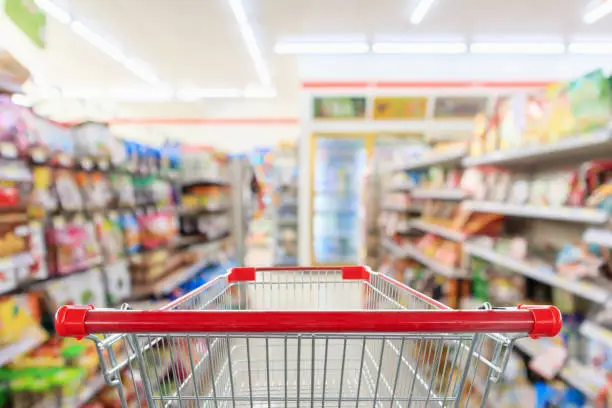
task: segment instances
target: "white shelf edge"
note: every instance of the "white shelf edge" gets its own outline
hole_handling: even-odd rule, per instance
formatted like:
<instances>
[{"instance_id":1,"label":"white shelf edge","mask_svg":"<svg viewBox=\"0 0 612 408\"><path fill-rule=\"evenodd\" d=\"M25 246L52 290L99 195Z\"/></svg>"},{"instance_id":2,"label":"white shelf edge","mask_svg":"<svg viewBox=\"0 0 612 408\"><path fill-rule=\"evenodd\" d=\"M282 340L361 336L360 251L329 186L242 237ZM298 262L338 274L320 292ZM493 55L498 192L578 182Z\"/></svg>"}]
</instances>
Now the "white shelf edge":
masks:
<instances>
[{"instance_id":1,"label":"white shelf edge","mask_svg":"<svg viewBox=\"0 0 612 408\"><path fill-rule=\"evenodd\" d=\"M381 207L381 211L390 212L421 212L421 209L419 208L408 206L393 206L387 205L389 206L383 206Z\"/></svg>"},{"instance_id":2,"label":"white shelf edge","mask_svg":"<svg viewBox=\"0 0 612 408\"><path fill-rule=\"evenodd\" d=\"M97 376L88 381L85 386L86 387L77 397L77 401L76 406L79 407L85 404L95 396L98 392L102 390L106 384L104 377L101 375L97 375Z\"/></svg>"},{"instance_id":3,"label":"white shelf edge","mask_svg":"<svg viewBox=\"0 0 612 408\"><path fill-rule=\"evenodd\" d=\"M596 323L586 320L580 326L579 330L582 335L598 342L612 349L612 330L607 329L603 327Z\"/></svg>"},{"instance_id":4,"label":"white shelf edge","mask_svg":"<svg viewBox=\"0 0 612 408\"><path fill-rule=\"evenodd\" d=\"M581 363L574 359L569 358L560 371L559 375L562 380L584 393L587 398L591 400L597 396L598 390L588 386L582 377L581 372L590 371L589 378L594 378L599 374L596 370ZM528 338L523 338L515 341L515 346L530 357L534 357L541 353L545 353L548 343L544 340L535 340Z\"/></svg>"},{"instance_id":5,"label":"white shelf edge","mask_svg":"<svg viewBox=\"0 0 612 408\"><path fill-rule=\"evenodd\" d=\"M519 205L507 203L488 201L479 201L469 200L462 203L463 209L479 212L494 213L511 216L515 216L529 218L553 220L593 224L605 224L609 219L607 211L587 208L565 207L549 207L526 205Z\"/></svg>"},{"instance_id":6,"label":"white shelf edge","mask_svg":"<svg viewBox=\"0 0 612 408\"><path fill-rule=\"evenodd\" d=\"M190 279L199 272L199 270L211 264L212 262L209 258L198 262L186 268L180 272L172 274L155 284L153 292L157 295L163 295L169 293L181 284L185 282Z\"/></svg>"},{"instance_id":7,"label":"white shelf edge","mask_svg":"<svg viewBox=\"0 0 612 408\"><path fill-rule=\"evenodd\" d=\"M441 264L434 259L424 254L411 244L405 244L401 246L388 239L384 239L383 242L384 247L391 251L392 254L397 257L411 258L425 266L437 274L450 278L466 278L466 276L459 271L451 267Z\"/></svg>"},{"instance_id":8,"label":"white shelf edge","mask_svg":"<svg viewBox=\"0 0 612 408\"><path fill-rule=\"evenodd\" d=\"M384 248L391 252L393 256L398 257L398 258L403 256L403 252L401 247L390 239L385 237L381 241L383 248Z\"/></svg>"},{"instance_id":9,"label":"white shelf edge","mask_svg":"<svg viewBox=\"0 0 612 408\"><path fill-rule=\"evenodd\" d=\"M445 152L429 155L425 157L415 159L410 165L399 165L394 167L394 171L403 171L421 169L436 165L440 165L457 163L461 163L461 159L467 154L467 148L460 149L456 149Z\"/></svg>"},{"instance_id":10,"label":"white shelf edge","mask_svg":"<svg viewBox=\"0 0 612 408\"><path fill-rule=\"evenodd\" d=\"M21 340L16 343L11 344L7 345L0 349L0 367L12 361L13 359L22 354L30 351L36 348L42 344L45 340L44 336L36 333L28 333L23 336Z\"/></svg>"},{"instance_id":11,"label":"white shelf edge","mask_svg":"<svg viewBox=\"0 0 612 408\"><path fill-rule=\"evenodd\" d=\"M418 199L428 199L451 200L463 200L467 195L463 190L459 189L431 189L420 188L412 190L412 197Z\"/></svg>"},{"instance_id":12,"label":"white shelf edge","mask_svg":"<svg viewBox=\"0 0 612 408\"><path fill-rule=\"evenodd\" d=\"M596 147L600 145L612 142L611 123L608 127L582 135L578 135L565 138L556 143L537 145L498 151L480 156L462 158L462 166L469 167L483 165L502 164L516 162L526 159L544 158L551 154L563 152L570 152L575 149L587 147Z\"/></svg>"},{"instance_id":13,"label":"white shelf edge","mask_svg":"<svg viewBox=\"0 0 612 408\"><path fill-rule=\"evenodd\" d=\"M549 270L545 270L521 261L518 261L508 256L498 253L491 249L480 247L477 245L466 243L463 248L464 252L483 259L489 262L516 272L535 280L564 290L595 302L601 304L605 303L611 294L608 290L591 283L572 280L559 276L555 272L551 266Z\"/></svg>"},{"instance_id":14,"label":"white shelf edge","mask_svg":"<svg viewBox=\"0 0 612 408\"><path fill-rule=\"evenodd\" d=\"M427 222L422 220L415 220L409 223L410 227L426 232L434 234L457 242L465 239L465 234L454 230L433 224Z\"/></svg>"},{"instance_id":15,"label":"white shelf edge","mask_svg":"<svg viewBox=\"0 0 612 408\"><path fill-rule=\"evenodd\" d=\"M407 192L411 191L416 187L412 184L408 184L407 183L403 184L400 184L390 185L387 190L389 192Z\"/></svg>"},{"instance_id":16,"label":"white shelf edge","mask_svg":"<svg viewBox=\"0 0 612 408\"><path fill-rule=\"evenodd\" d=\"M585 231L582 239L585 243L598 245L603 246L608 248L612 248L612 231L610 230L595 228L590 228Z\"/></svg>"}]
</instances>

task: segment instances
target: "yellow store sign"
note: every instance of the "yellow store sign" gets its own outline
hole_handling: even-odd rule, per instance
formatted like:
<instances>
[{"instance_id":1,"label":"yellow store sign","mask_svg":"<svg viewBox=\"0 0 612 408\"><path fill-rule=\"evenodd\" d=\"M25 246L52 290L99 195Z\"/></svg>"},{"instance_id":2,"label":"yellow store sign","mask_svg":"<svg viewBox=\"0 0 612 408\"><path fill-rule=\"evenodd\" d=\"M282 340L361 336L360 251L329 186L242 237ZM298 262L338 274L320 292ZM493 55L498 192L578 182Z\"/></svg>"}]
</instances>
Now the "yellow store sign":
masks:
<instances>
[{"instance_id":1,"label":"yellow store sign","mask_svg":"<svg viewBox=\"0 0 612 408\"><path fill-rule=\"evenodd\" d=\"M376 97L374 100L374 110L373 115L375 120L401 120L424 119L426 114L427 101L427 97Z\"/></svg>"}]
</instances>

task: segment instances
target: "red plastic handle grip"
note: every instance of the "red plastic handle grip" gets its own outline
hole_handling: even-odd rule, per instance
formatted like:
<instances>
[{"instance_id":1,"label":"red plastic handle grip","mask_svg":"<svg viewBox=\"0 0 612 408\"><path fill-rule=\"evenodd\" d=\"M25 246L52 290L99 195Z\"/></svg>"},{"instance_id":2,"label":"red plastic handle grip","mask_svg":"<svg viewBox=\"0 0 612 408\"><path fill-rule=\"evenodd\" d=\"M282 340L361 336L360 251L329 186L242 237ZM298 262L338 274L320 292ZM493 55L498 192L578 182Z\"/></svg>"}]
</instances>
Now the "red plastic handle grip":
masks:
<instances>
[{"instance_id":1,"label":"red plastic handle grip","mask_svg":"<svg viewBox=\"0 0 612 408\"><path fill-rule=\"evenodd\" d=\"M345 279L370 280L370 272L368 268L364 266L345 266L323 267L315 267L309 266L307 267L237 267L230 269L227 278L228 282L254 281L256 277L256 272L271 272L276 271L280 272L285 271L291 272L308 271L337 271L342 273L342 278Z\"/></svg>"},{"instance_id":2,"label":"red plastic handle grip","mask_svg":"<svg viewBox=\"0 0 612 408\"><path fill-rule=\"evenodd\" d=\"M234 333L242 332L277 333L283 332L294 333L304 332L353 333L381 332L394 333L432 333L441 332L464 333L474 332L527 333L535 337L556 335L561 329L560 312L553 306L531 308L527 306L511 310L470 310L466 311L448 310L402 311L393 310L373 311L207 311L126 311L102 309L96 310L79 306L62 306L56 316L57 333L63 336L82 337L87 334L106 333Z\"/></svg>"}]
</instances>

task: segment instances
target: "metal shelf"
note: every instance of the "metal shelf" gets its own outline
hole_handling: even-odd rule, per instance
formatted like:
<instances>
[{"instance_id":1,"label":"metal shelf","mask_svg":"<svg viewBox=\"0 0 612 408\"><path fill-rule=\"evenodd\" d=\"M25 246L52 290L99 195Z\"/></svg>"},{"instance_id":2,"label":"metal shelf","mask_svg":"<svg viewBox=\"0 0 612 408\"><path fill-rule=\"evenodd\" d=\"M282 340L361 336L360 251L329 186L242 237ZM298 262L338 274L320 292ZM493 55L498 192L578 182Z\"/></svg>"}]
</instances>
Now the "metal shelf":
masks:
<instances>
[{"instance_id":1,"label":"metal shelf","mask_svg":"<svg viewBox=\"0 0 612 408\"><path fill-rule=\"evenodd\" d=\"M395 171L404 171L421 169L433 166L446 166L448 167L460 164L462 159L467 153L467 149L464 148L460 149L455 149L434 154L426 154L424 157L418 158L408 164L395 167Z\"/></svg>"},{"instance_id":2,"label":"metal shelf","mask_svg":"<svg viewBox=\"0 0 612 408\"><path fill-rule=\"evenodd\" d=\"M471 157L467 157L462 160L463 166L467 167L485 165L504 165L511 166L538 164L544 161L552 161L568 159L574 159L585 156L590 157L605 156L605 152L612 151L612 123L606 128L586 134L573 136L565 138L555 143L537 145L498 151L480 156Z\"/></svg>"},{"instance_id":3,"label":"metal shelf","mask_svg":"<svg viewBox=\"0 0 612 408\"><path fill-rule=\"evenodd\" d=\"M426 232L441 236L450 240L455 241L461 241L465 239L466 235L459 231L429 223L425 221L421 220L417 220L410 222L410 227Z\"/></svg>"},{"instance_id":4,"label":"metal shelf","mask_svg":"<svg viewBox=\"0 0 612 408\"><path fill-rule=\"evenodd\" d=\"M612 248L612 231L610 230L594 228L590 228L585 231L583 237L583 241L589 244L594 244L602 246L609 248Z\"/></svg>"},{"instance_id":5,"label":"metal shelf","mask_svg":"<svg viewBox=\"0 0 612 408\"><path fill-rule=\"evenodd\" d=\"M427 199L450 200L463 200L467 196L466 192L460 189L428 189L421 188L412 190L412 197L416 199Z\"/></svg>"},{"instance_id":6,"label":"metal shelf","mask_svg":"<svg viewBox=\"0 0 612 408\"><path fill-rule=\"evenodd\" d=\"M105 378L101 375L97 375L87 382L83 390L79 394L76 398L77 402L74 406L79 407L85 404L101 391L106 385Z\"/></svg>"},{"instance_id":7,"label":"metal shelf","mask_svg":"<svg viewBox=\"0 0 612 408\"><path fill-rule=\"evenodd\" d=\"M582 392L590 401L597 397L600 387L597 385L604 382L597 381L597 377L603 379L604 372L598 370L594 367L588 366L579 362L574 359L569 358L561 370L559 376L563 381ZM524 338L516 341L515 346L530 357L534 357L545 352L551 344L551 340L542 339L536 340L528 338Z\"/></svg>"},{"instance_id":8,"label":"metal shelf","mask_svg":"<svg viewBox=\"0 0 612 408\"><path fill-rule=\"evenodd\" d=\"M511 216L540 219L555 220L569 222L596 224L602 224L607 222L609 217L606 211L588 208L566 207L547 207L527 205L519 205L506 203L487 201L464 201L462 205L464 209L476 212L493 213Z\"/></svg>"},{"instance_id":9,"label":"metal shelf","mask_svg":"<svg viewBox=\"0 0 612 408\"><path fill-rule=\"evenodd\" d=\"M580 333L584 336L591 339L596 341L607 347L612 348L612 331L593 322L587 320L582 323L580 327Z\"/></svg>"},{"instance_id":10,"label":"metal shelf","mask_svg":"<svg viewBox=\"0 0 612 408\"><path fill-rule=\"evenodd\" d=\"M415 213L419 213L423 210L421 208L412 206L394 206L391 205L387 206L383 206L380 211L391 212L400 212Z\"/></svg>"},{"instance_id":11,"label":"metal shelf","mask_svg":"<svg viewBox=\"0 0 612 408\"><path fill-rule=\"evenodd\" d=\"M403 184L395 184L388 187L387 192L408 192L412 191L415 187L413 184L405 183Z\"/></svg>"},{"instance_id":12,"label":"metal shelf","mask_svg":"<svg viewBox=\"0 0 612 408\"><path fill-rule=\"evenodd\" d=\"M597 303L604 304L610 296L611 292L605 288L600 287L596 284L578 280L571 280L558 275L552 267L543 267L535 266L523 261L517 260L509 256L497 253L493 249L480 247L474 244L466 243L463 247L464 252L482 259L489 262L521 274L530 278L561 289Z\"/></svg>"},{"instance_id":13,"label":"metal shelf","mask_svg":"<svg viewBox=\"0 0 612 408\"><path fill-rule=\"evenodd\" d=\"M41 345L46 340L44 335L35 331L30 333L26 333L18 342L8 345L0 349L0 366L3 366L11 361L18 356L34 349Z\"/></svg>"},{"instance_id":14,"label":"metal shelf","mask_svg":"<svg viewBox=\"0 0 612 408\"><path fill-rule=\"evenodd\" d=\"M440 263L436 260L424 254L414 246L410 244L405 244L401 246L388 239L383 239L383 246L389 250L396 258L410 258L415 260L425 266L433 272L440 275L450 278L465 278L466 276L460 271Z\"/></svg>"}]
</instances>

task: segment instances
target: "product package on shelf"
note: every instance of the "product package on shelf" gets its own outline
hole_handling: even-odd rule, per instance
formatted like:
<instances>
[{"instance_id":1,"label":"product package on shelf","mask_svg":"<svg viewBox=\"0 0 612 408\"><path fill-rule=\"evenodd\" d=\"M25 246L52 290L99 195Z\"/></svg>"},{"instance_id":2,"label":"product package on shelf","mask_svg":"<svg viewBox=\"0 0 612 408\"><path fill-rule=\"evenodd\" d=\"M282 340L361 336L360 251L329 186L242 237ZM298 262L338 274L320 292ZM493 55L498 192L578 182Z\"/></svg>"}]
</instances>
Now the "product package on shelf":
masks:
<instances>
[{"instance_id":1,"label":"product package on shelf","mask_svg":"<svg viewBox=\"0 0 612 408\"><path fill-rule=\"evenodd\" d=\"M32 247L31 238L31 233L27 216L23 213L17 213L11 214L8 213L4 214L0 214L0 293L10 292L22 285L34 280L38 277L38 270L34 269L34 259L30 251Z\"/></svg>"},{"instance_id":2,"label":"product package on shelf","mask_svg":"<svg viewBox=\"0 0 612 408\"><path fill-rule=\"evenodd\" d=\"M61 216L55 216L47 230L48 254L48 262L51 272L56 275L63 275L76 271L90 268L101 264L102 260L102 252L95 232L95 228L92 222L79 215L71 218L65 218Z\"/></svg>"},{"instance_id":3,"label":"product package on shelf","mask_svg":"<svg viewBox=\"0 0 612 408\"><path fill-rule=\"evenodd\" d=\"M602 70L596 70L572 81L552 84L546 88L537 90L525 95L519 95L511 97L503 97L498 100L495 109L486 122L485 127L481 123L474 135L470 148L471 156L479 156L497 151L516 150L528 146L553 145L569 137L573 137L606 128L612 119L612 86L609 78L605 76Z\"/></svg>"}]
</instances>

